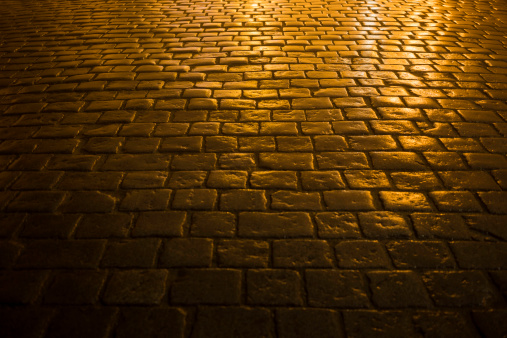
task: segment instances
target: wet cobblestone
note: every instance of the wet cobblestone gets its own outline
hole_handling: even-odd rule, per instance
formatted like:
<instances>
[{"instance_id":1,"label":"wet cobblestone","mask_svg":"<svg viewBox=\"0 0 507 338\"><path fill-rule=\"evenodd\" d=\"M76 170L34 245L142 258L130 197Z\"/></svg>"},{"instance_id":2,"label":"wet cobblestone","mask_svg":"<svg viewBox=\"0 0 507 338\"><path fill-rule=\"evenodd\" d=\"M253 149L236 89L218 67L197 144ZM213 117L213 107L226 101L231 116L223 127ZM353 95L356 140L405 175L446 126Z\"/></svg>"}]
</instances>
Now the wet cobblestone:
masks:
<instances>
[{"instance_id":1,"label":"wet cobblestone","mask_svg":"<svg viewBox=\"0 0 507 338\"><path fill-rule=\"evenodd\" d=\"M0 0L0 321L1 337L351 337L507 337L507 293L507 13L503 0L434 0L425 2L404 0L287 0L277 1L223 0L198 2L185 0L32 1Z\"/></svg>"}]
</instances>

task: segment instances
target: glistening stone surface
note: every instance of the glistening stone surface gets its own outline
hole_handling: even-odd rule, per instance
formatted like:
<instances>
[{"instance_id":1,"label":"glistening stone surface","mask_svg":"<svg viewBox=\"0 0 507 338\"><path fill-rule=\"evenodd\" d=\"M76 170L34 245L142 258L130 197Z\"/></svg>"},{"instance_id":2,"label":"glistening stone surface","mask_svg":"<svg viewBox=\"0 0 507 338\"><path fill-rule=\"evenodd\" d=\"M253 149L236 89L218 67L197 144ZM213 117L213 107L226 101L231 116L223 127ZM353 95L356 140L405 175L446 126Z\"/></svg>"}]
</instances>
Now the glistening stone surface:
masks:
<instances>
[{"instance_id":1,"label":"glistening stone surface","mask_svg":"<svg viewBox=\"0 0 507 338\"><path fill-rule=\"evenodd\" d=\"M507 200L507 15L505 0L324 0L202 0L106 0L68 1L3 0L0 4L0 337L75 337L172 337L176 338L239 337L507 337Z\"/></svg>"}]
</instances>

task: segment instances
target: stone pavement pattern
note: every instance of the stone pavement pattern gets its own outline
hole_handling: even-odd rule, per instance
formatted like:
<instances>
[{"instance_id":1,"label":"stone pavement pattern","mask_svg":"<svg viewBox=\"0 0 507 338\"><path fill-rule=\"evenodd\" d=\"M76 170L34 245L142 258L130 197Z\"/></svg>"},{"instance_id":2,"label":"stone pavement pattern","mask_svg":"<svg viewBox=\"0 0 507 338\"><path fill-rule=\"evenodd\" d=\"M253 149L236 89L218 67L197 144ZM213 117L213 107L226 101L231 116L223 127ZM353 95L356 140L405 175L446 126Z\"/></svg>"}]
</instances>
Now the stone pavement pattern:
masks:
<instances>
[{"instance_id":1,"label":"stone pavement pattern","mask_svg":"<svg viewBox=\"0 0 507 338\"><path fill-rule=\"evenodd\" d=\"M507 337L507 14L505 1L326 0L228 0L190 1L186 0L36 1L1 0L0 5L0 319L1 337Z\"/></svg>"}]
</instances>

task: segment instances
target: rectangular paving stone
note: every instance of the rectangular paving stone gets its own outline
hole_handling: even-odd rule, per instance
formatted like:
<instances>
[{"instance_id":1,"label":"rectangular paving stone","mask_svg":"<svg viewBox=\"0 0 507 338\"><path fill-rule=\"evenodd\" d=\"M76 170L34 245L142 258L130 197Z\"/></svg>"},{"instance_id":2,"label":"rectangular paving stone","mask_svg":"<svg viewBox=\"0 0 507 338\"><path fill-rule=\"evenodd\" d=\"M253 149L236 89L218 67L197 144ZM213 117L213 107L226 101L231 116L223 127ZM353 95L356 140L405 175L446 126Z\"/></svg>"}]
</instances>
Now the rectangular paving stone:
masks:
<instances>
[{"instance_id":1,"label":"rectangular paving stone","mask_svg":"<svg viewBox=\"0 0 507 338\"><path fill-rule=\"evenodd\" d=\"M425 195L421 193L411 192L400 192L380 191L379 195L387 210L426 211L428 211L432 209Z\"/></svg>"},{"instance_id":2,"label":"rectangular paving stone","mask_svg":"<svg viewBox=\"0 0 507 338\"><path fill-rule=\"evenodd\" d=\"M507 214L507 209L505 205L505 198L507 194L503 191L491 191L487 192L482 192L478 193L481 200L485 203L487 208L491 213L498 214Z\"/></svg>"},{"instance_id":3,"label":"rectangular paving stone","mask_svg":"<svg viewBox=\"0 0 507 338\"><path fill-rule=\"evenodd\" d=\"M255 188L274 189L297 189L297 177L295 171L253 171L250 176L250 182L251 186Z\"/></svg>"},{"instance_id":4,"label":"rectangular paving stone","mask_svg":"<svg viewBox=\"0 0 507 338\"><path fill-rule=\"evenodd\" d=\"M184 136L180 137L168 137L164 138L159 148L159 152L197 152L201 151L203 140L203 138L199 136Z\"/></svg>"},{"instance_id":5,"label":"rectangular paving stone","mask_svg":"<svg viewBox=\"0 0 507 338\"><path fill-rule=\"evenodd\" d=\"M73 139L55 140L43 139L38 142L37 147L34 151L34 153L63 153L70 154L74 152L79 143L79 140ZM90 152L105 153L111 153L116 152L121 141L121 139L110 138L106 139L103 139L98 142L89 148ZM86 148L90 147L87 144L85 147ZM93 141L94 144L97 141Z\"/></svg>"},{"instance_id":6,"label":"rectangular paving stone","mask_svg":"<svg viewBox=\"0 0 507 338\"><path fill-rule=\"evenodd\" d=\"M420 307L425 308L431 306L431 302L420 277L415 272L409 271L374 271L366 273L370 283L370 287L372 291L372 302L380 308Z\"/></svg>"},{"instance_id":7,"label":"rectangular paving stone","mask_svg":"<svg viewBox=\"0 0 507 338\"><path fill-rule=\"evenodd\" d=\"M246 284L247 290L247 302L254 305L258 304L279 305L285 306L290 305L302 305L303 301L302 292L302 283L301 278L298 272L292 270L270 269L256 269L247 271L247 280Z\"/></svg>"},{"instance_id":8,"label":"rectangular paving stone","mask_svg":"<svg viewBox=\"0 0 507 338\"><path fill-rule=\"evenodd\" d=\"M314 192L312 193L307 193L284 191L277 191L271 195L271 208L281 210L322 210L321 199L319 194Z\"/></svg>"},{"instance_id":9,"label":"rectangular paving stone","mask_svg":"<svg viewBox=\"0 0 507 338\"><path fill-rule=\"evenodd\" d=\"M160 303L166 292L166 284L168 276L168 271L161 269L145 269L143 270L140 269L136 270L122 270L113 272L106 286L104 295L101 297L106 304L120 304L143 305L156 305Z\"/></svg>"},{"instance_id":10,"label":"rectangular paving stone","mask_svg":"<svg viewBox=\"0 0 507 338\"><path fill-rule=\"evenodd\" d=\"M28 304L35 301L39 295L45 281L48 277L48 271L32 270L18 270L16 271L4 271L0 272L0 301L4 304Z\"/></svg>"},{"instance_id":11,"label":"rectangular paving stone","mask_svg":"<svg viewBox=\"0 0 507 338\"><path fill-rule=\"evenodd\" d=\"M141 239L132 239L128 240L124 239L118 241L110 240L108 242L100 264L103 268L113 268L117 267L122 268L150 268L155 266L155 258L161 242L159 239L143 238Z\"/></svg>"},{"instance_id":12,"label":"rectangular paving stone","mask_svg":"<svg viewBox=\"0 0 507 338\"><path fill-rule=\"evenodd\" d=\"M324 97L320 98L298 98L292 99L292 108L295 109L320 109L333 108L333 105L331 101L328 97Z\"/></svg>"},{"instance_id":13,"label":"rectangular paving stone","mask_svg":"<svg viewBox=\"0 0 507 338\"><path fill-rule=\"evenodd\" d=\"M443 181L446 186L454 190L499 190L500 188L489 174L485 172L481 171L443 171L438 173L440 177Z\"/></svg>"},{"instance_id":14,"label":"rectangular paving stone","mask_svg":"<svg viewBox=\"0 0 507 338\"><path fill-rule=\"evenodd\" d=\"M258 134L259 130L259 124L257 123L252 122L248 123L243 122L241 123L224 123L222 127L222 131L224 134L233 135L254 135Z\"/></svg>"},{"instance_id":15,"label":"rectangular paving stone","mask_svg":"<svg viewBox=\"0 0 507 338\"><path fill-rule=\"evenodd\" d=\"M175 191L174 196L172 203L172 209L178 209L203 210L212 210L217 202L217 191L213 189L181 189Z\"/></svg>"},{"instance_id":16,"label":"rectangular paving stone","mask_svg":"<svg viewBox=\"0 0 507 338\"><path fill-rule=\"evenodd\" d=\"M368 240L345 240L339 242L334 248L339 267L353 269L376 268L389 268L390 264L389 256L387 254L384 247L378 241Z\"/></svg>"},{"instance_id":17,"label":"rectangular paving stone","mask_svg":"<svg viewBox=\"0 0 507 338\"><path fill-rule=\"evenodd\" d=\"M311 237L313 233L313 225L308 214L303 212L288 212L274 213L252 212L242 212L239 214L238 235L242 237L273 237L277 238L282 237Z\"/></svg>"},{"instance_id":18,"label":"rectangular paving stone","mask_svg":"<svg viewBox=\"0 0 507 338\"><path fill-rule=\"evenodd\" d=\"M438 332L453 335L467 337L471 337L478 334L475 328L470 326L468 318L457 311L440 311L422 310L417 312L412 316L416 330L420 330L427 335Z\"/></svg>"},{"instance_id":19,"label":"rectangular paving stone","mask_svg":"<svg viewBox=\"0 0 507 338\"><path fill-rule=\"evenodd\" d=\"M481 212L482 208L479 202L475 196L469 191L432 191L428 193L440 211L447 212Z\"/></svg>"},{"instance_id":20,"label":"rectangular paving stone","mask_svg":"<svg viewBox=\"0 0 507 338\"><path fill-rule=\"evenodd\" d=\"M153 136L161 136L159 137L168 136L180 136L186 134L189 128L189 123L178 123L172 122L174 123L158 123L155 128L155 130L153 134Z\"/></svg>"},{"instance_id":21,"label":"rectangular paving stone","mask_svg":"<svg viewBox=\"0 0 507 338\"><path fill-rule=\"evenodd\" d=\"M23 223L23 228L19 236L31 238L68 238L69 236L74 230L79 219L79 215L67 214L34 214L28 215Z\"/></svg>"},{"instance_id":22,"label":"rectangular paving stone","mask_svg":"<svg viewBox=\"0 0 507 338\"><path fill-rule=\"evenodd\" d=\"M0 130L2 133L0 137L0 139L5 140L12 140L17 139L21 140L31 136L32 135L38 135L40 132L40 130L45 130L45 128L51 128L51 126L42 126L37 133L37 127L29 126L31 127L11 127L13 126L9 127L1 128Z\"/></svg>"},{"instance_id":23,"label":"rectangular paving stone","mask_svg":"<svg viewBox=\"0 0 507 338\"><path fill-rule=\"evenodd\" d=\"M134 171L157 170L164 170L168 168L171 156L162 154L113 154L108 156L101 168L102 170L111 171L121 171L130 170Z\"/></svg>"},{"instance_id":24,"label":"rectangular paving stone","mask_svg":"<svg viewBox=\"0 0 507 338\"><path fill-rule=\"evenodd\" d=\"M383 118L396 120L424 120L424 116L421 109L412 108L390 107L379 107L378 110Z\"/></svg>"},{"instance_id":25,"label":"rectangular paving stone","mask_svg":"<svg viewBox=\"0 0 507 338\"><path fill-rule=\"evenodd\" d=\"M270 258L270 249L268 241L241 239L224 239L219 242L217 249L218 263L220 267L234 267L239 268L243 267L254 268L267 268Z\"/></svg>"},{"instance_id":26,"label":"rectangular paving stone","mask_svg":"<svg viewBox=\"0 0 507 338\"><path fill-rule=\"evenodd\" d=\"M366 287L359 272L348 270L341 271L333 270L329 270L307 269L305 278L308 295L308 304L312 307L339 308L347 307L348 308L361 308L368 307L369 301L366 292Z\"/></svg>"},{"instance_id":27,"label":"rectangular paving stone","mask_svg":"<svg viewBox=\"0 0 507 338\"><path fill-rule=\"evenodd\" d=\"M46 105L46 103L37 103L33 102L35 103L25 103L17 104L13 105L6 110L5 114L33 114L40 113L42 110Z\"/></svg>"},{"instance_id":28,"label":"rectangular paving stone","mask_svg":"<svg viewBox=\"0 0 507 338\"><path fill-rule=\"evenodd\" d=\"M95 268L97 267L105 246L105 240L76 240L62 241L49 239L47 240L39 240L29 243L21 254L16 263L16 267L25 268Z\"/></svg>"},{"instance_id":29,"label":"rectangular paving stone","mask_svg":"<svg viewBox=\"0 0 507 338\"><path fill-rule=\"evenodd\" d=\"M325 152L320 154L316 155L317 162L320 169L358 169L369 168L368 161L364 153L360 152Z\"/></svg>"},{"instance_id":30,"label":"rectangular paving stone","mask_svg":"<svg viewBox=\"0 0 507 338\"><path fill-rule=\"evenodd\" d=\"M244 211L249 210L260 210L258 211L266 210L267 202L266 196L264 191L260 190L246 189L240 189L236 190L227 191L222 193L220 199L220 209L226 211L236 211L240 210Z\"/></svg>"},{"instance_id":31,"label":"rectangular paving stone","mask_svg":"<svg viewBox=\"0 0 507 338\"><path fill-rule=\"evenodd\" d=\"M34 136L38 138L73 138L79 133L82 128L78 126L43 126L39 130Z\"/></svg>"},{"instance_id":32,"label":"rectangular paving stone","mask_svg":"<svg viewBox=\"0 0 507 338\"><path fill-rule=\"evenodd\" d=\"M47 336L54 336L63 335L61 336L73 335L76 337L84 338L90 336L103 337L109 332L110 328L113 324L117 309L111 308L98 308L90 306L86 306L82 307L73 307L70 309L59 309L52 318L47 329ZM77 333L73 333L73 330L77 330Z\"/></svg>"},{"instance_id":33,"label":"rectangular paving stone","mask_svg":"<svg viewBox=\"0 0 507 338\"><path fill-rule=\"evenodd\" d=\"M197 237L232 237L236 232L236 217L233 213L227 212L205 211L192 212L190 228L190 235Z\"/></svg>"},{"instance_id":34,"label":"rectangular paving stone","mask_svg":"<svg viewBox=\"0 0 507 338\"><path fill-rule=\"evenodd\" d=\"M389 188L391 184L388 180L387 175L383 171L377 170L347 170L343 172L348 183L351 188L365 189L370 188Z\"/></svg>"},{"instance_id":35,"label":"rectangular paving stone","mask_svg":"<svg viewBox=\"0 0 507 338\"><path fill-rule=\"evenodd\" d=\"M57 180L61 177L62 173L54 171L55 172L24 172L16 179L11 180L16 182L9 187L14 190L50 190L55 184Z\"/></svg>"},{"instance_id":36,"label":"rectangular paving stone","mask_svg":"<svg viewBox=\"0 0 507 338\"><path fill-rule=\"evenodd\" d=\"M126 174L123 180L122 185L123 188L162 188L167 179L167 173L163 172L148 172L131 172Z\"/></svg>"},{"instance_id":37,"label":"rectangular paving stone","mask_svg":"<svg viewBox=\"0 0 507 338\"><path fill-rule=\"evenodd\" d=\"M118 323L115 329L114 335L120 338L125 338L133 335L137 336L142 335L154 335L159 334L166 335L170 335L176 338L182 338L184 334L185 323L187 314L185 310L178 308L151 308L149 309L143 308L130 307L121 309L118 318Z\"/></svg>"},{"instance_id":38,"label":"rectangular paving stone","mask_svg":"<svg viewBox=\"0 0 507 338\"><path fill-rule=\"evenodd\" d=\"M482 170L483 169L492 169L507 168L507 159L503 155L497 154L492 154L470 153L466 153L462 155L464 155L468 164L474 169Z\"/></svg>"},{"instance_id":39,"label":"rectangular paving stone","mask_svg":"<svg viewBox=\"0 0 507 338\"><path fill-rule=\"evenodd\" d=\"M483 232L489 234L491 234L501 239L506 239L507 235L505 232L506 229L500 224L504 224L507 219L507 215L474 214L476 215L466 215L464 218L466 223L471 229Z\"/></svg>"},{"instance_id":40,"label":"rectangular paving stone","mask_svg":"<svg viewBox=\"0 0 507 338\"><path fill-rule=\"evenodd\" d=\"M98 213L102 212L104 213L111 212L115 208L116 204L116 198L109 193L105 193L98 191L74 191L69 193L67 197L60 207L61 211L70 213L74 212L93 213Z\"/></svg>"},{"instance_id":41,"label":"rectangular paving stone","mask_svg":"<svg viewBox=\"0 0 507 338\"><path fill-rule=\"evenodd\" d=\"M33 140L4 140L0 145L0 154L12 154L27 153L25 154L31 153L35 150L37 146L37 142Z\"/></svg>"},{"instance_id":42,"label":"rectangular paving stone","mask_svg":"<svg viewBox=\"0 0 507 338\"><path fill-rule=\"evenodd\" d=\"M503 334L505 331L505 323L501 319L505 316L506 311L502 309L491 309L489 310L476 310L472 312L473 317L475 322L477 322L481 332L485 335L492 336L497 336Z\"/></svg>"},{"instance_id":43,"label":"rectangular paving stone","mask_svg":"<svg viewBox=\"0 0 507 338\"><path fill-rule=\"evenodd\" d=\"M306 171L301 173L301 183L304 190L323 190L340 189L345 187L345 183L343 181L339 172L337 171Z\"/></svg>"},{"instance_id":44,"label":"rectangular paving stone","mask_svg":"<svg viewBox=\"0 0 507 338\"><path fill-rule=\"evenodd\" d=\"M408 337L416 335L416 333L411 316L405 311L395 310L391 311L379 310L346 310L342 312L345 325L345 329L348 335L352 337L364 337L379 332L385 333L386 337L399 335Z\"/></svg>"},{"instance_id":45,"label":"rectangular paving stone","mask_svg":"<svg viewBox=\"0 0 507 338\"><path fill-rule=\"evenodd\" d=\"M361 97L342 97L338 98L334 98L332 101L336 107L341 108L347 108L351 107L356 108L366 107L367 106L363 98Z\"/></svg>"},{"instance_id":46,"label":"rectangular paving stone","mask_svg":"<svg viewBox=\"0 0 507 338\"><path fill-rule=\"evenodd\" d=\"M53 212L57 209L64 199L65 195L63 192L49 191L25 191L27 192L22 192L8 205L7 210L17 212Z\"/></svg>"},{"instance_id":47,"label":"rectangular paving stone","mask_svg":"<svg viewBox=\"0 0 507 338\"><path fill-rule=\"evenodd\" d=\"M185 99L170 99L166 100L158 100L156 104L155 105L155 109L168 110L181 109L185 109L186 103L187 105L187 100Z\"/></svg>"},{"instance_id":48,"label":"rectangular paving stone","mask_svg":"<svg viewBox=\"0 0 507 338\"><path fill-rule=\"evenodd\" d=\"M398 139L404 149L408 150L425 151L440 151L445 150L436 139L432 137L426 136L399 136Z\"/></svg>"},{"instance_id":49,"label":"rectangular paving stone","mask_svg":"<svg viewBox=\"0 0 507 338\"><path fill-rule=\"evenodd\" d=\"M197 314L195 328L191 336L193 338L201 337L207 335L211 332L217 337L235 336L236 335L247 338L264 337L272 337L274 330L274 323L271 312L267 308L257 307L218 306L210 306L208 307L200 307Z\"/></svg>"},{"instance_id":50,"label":"rectangular paving stone","mask_svg":"<svg viewBox=\"0 0 507 338\"><path fill-rule=\"evenodd\" d=\"M310 153L296 153L292 154L276 153L260 153L259 158L260 166L276 170L311 170L314 168L313 161L313 155Z\"/></svg>"},{"instance_id":51,"label":"rectangular paving stone","mask_svg":"<svg viewBox=\"0 0 507 338\"><path fill-rule=\"evenodd\" d=\"M307 121L339 121L344 119L342 113L343 112L339 109L317 109L313 110L306 110L305 112Z\"/></svg>"},{"instance_id":52,"label":"rectangular paving stone","mask_svg":"<svg viewBox=\"0 0 507 338\"><path fill-rule=\"evenodd\" d=\"M240 150L246 152L273 152L276 147L275 138L272 136L258 136L260 137L252 136L245 137L239 137L238 140Z\"/></svg>"},{"instance_id":53,"label":"rectangular paving stone","mask_svg":"<svg viewBox=\"0 0 507 338\"><path fill-rule=\"evenodd\" d=\"M297 124L292 122L261 122L260 129L260 135L298 135Z\"/></svg>"},{"instance_id":54,"label":"rectangular paving stone","mask_svg":"<svg viewBox=\"0 0 507 338\"><path fill-rule=\"evenodd\" d=\"M176 304L204 304L227 305L232 305L239 304L241 295L241 271L233 269L187 269L182 271L172 283L171 287L170 296L171 301Z\"/></svg>"},{"instance_id":55,"label":"rectangular paving stone","mask_svg":"<svg viewBox=\"0 0 507 338\"><path fill-rule=\"evenodd\" d=\"M169 188L177 189L192 188L200 188L204 187L206 178L206 171L190 171L183 170L185 171L178 171L172 172L168 184L167 184Z\"/></svg>"},{"instance_id":56,"label":"rectangular paving stone","mask_svg":"<svg viewBox=\"0 0 507 338\"><path fill-rule=\"evenodd\" d=\"M255 109L256 107L256 102L255 100L235 99L222 99L220 102L220 109Z\"/></svg>"},{"instance_id":57,"label":"rectangular paving stone","mask_svg":"<svg viewBox=\"0 0 507 338\"><path fill-rule=\"evenodd\" d=\"M196 98L192 98L189 102L188 109L206 109L213 110L218 108L217 100L213 99Z\"/></svg>"},{"instance_id":58,"label":"rectangular paving stone","mask_svg":"<svg viewBox=\"0 0 507 338\"><path fill-rule=\"evenodd\" d=\"M84 109L87 111L98 111L115 110L120 109L121 105L122 107L123 101L121 100L108 100L106 101L93 101Z\"/></svg>"},{"instance_id":59,"label":"rectangular paving stone","mask_svg":"<svg viewBox=\"0 0 507 338\"><path fill-rule=\"evenodd\" d=\"M415 230L420 237L427 238L458 239L471 239L472 235L465 222L461 216L457 214L443 213L413 213L411 216Z\"/></svg>"},{"instance_id":60,"label":"rectangular paving stone","mask_svg":"<svg viewBox=\"0 0 507 338\"><path fill-rule=\"evenodd\" d=\"M164 241L162 251L159 258L158 266L175 268L173 267L210 267L211 265L213 253L213 242L211 239L197 238L177 238Z\"/></svg>"},{"instance_id":61,"label":"rectangular paving stone","mask_svg":"<svg viewBox=\"0 0 507 338\"><path fill-rule=\"evenodd\" d=\"M414 269L418 267L431 269L450 268L454 268L456 265L452 254L444 242L434 241L391 241L386 244L386 247L396 267L403 269Z\"/></svg>"},{"instance_id":62,"label":"rectangular paving stone","mask_svg":"<svg viewBox=\"0 0 507 338\"><path fill-rule=\"evenodd\" d=\"M398 148L396 143L392 136L388 135L379 135L357 136L349 136L348 140L350 147L354 150L363 150L367 151L382 150L393 150Z\"/></svg>"},{"instance_id":63,"label":"rectangular paving stone","mask_svg":"<svg viewBox=\"0 0 507 338\"><path fill-rule=\"evenodd\" d=\"M311 267L320 268L333 267L334 265L332 252L328 242L321 240L291 239L293 240L275 240L273 243L273 266L277 268L302 268Z\"/></svg>"},{"instance_id":64,"label":"rectangular paving stone","mask_svg":"<svg viewBox=\"0 0 507 338\"><path fill-rule=\"evenodd\" d=\"M320 212L315 214L315 220L317 227L318 234L320 238L359 238L362 236L360 231L358 222L356 216L350 212Z\"/></svg>"},{"instance_id":65,"label":"rectangular paving stone","mask_svg":"<svg viewBox=\"0 0 507 338\"><path fill-rule=\"evenodd\" d=\"M500 296L483 273L479 271L450 271L445 273L436 271L430 271L423 274L422 278L430 296L437 306L449 305L459 307L470 306L479 307L496 306L501 303Z\"/></svg>"},{"instance_id":66,"label":"rectangular paving stone","mask_svg":"<svg viewBox=\"0 0 507 338\"><path fill-rule=\"evenodd\" d=\"M9 268L13 266L15 262L23 248L21 244L17 242L11 241L0 241L0 267L4 269Z\"/></svg>"},{"instance_id":67,"label":"rectangular paving stone","mask_svg":"<svg viewBox=\"0 0 507 338\"><path fill-rule=\"evenodd\" d=\"M343 136L335 135L317 135L313 137L315 150L318 152L334 151L345 150L349 150L345 139ZM303 126L303 131L305 134L305 126Z\"/></svg>"},{"instance_id":68,"label":"rectangular paving stone","mask_svg":"<svg viewBox=\"0 0 507 338\"><path fill-rule=\"evenodd\" d=\"M423 155L430 165L432 169L437 170L457 170L466 168L465 164L461 158L457 153L451 152L423 152Z\"/></svg>"},{"instance_id":69,"label":"rectangular paving stone","mask_svg":"<svg viewBox=\"0 0 507 338\"><path fill-rule=\"evenodd\" d=\"M376 211L372 212L361 212L358 216L361 228L366 237L373 238L404 238L412 236L412 231L409 223L403 214L389 211Z\"/></svg>"},{"instance_id":70,"label":"rectangular paving stone","mask_svg":"<svg viewBox=\"0 0 507 338\"><path fill-rule=\"evenodd\" d=\"M171 164L171 169L178 170L210 170L214 169L217 159L216 154L183 154L181 155L175 155Z\"/></svg>"},{"instance_id":71,"label":"rectangular paving stone","mask_svg":"<svg viewBox=\"0 0 507 338\"><path fill-rule=\"evenodd\" d=\"M342 331L338 312L333 310L325 309L299 308L285 308L276 311L276 319L279 337L302 337L314 335L328 338L332 337L339 338L343 337L341 331Z\"/></svg>"},{"instance_id":72,"label":"rectangular paving stone","mask_svg":"<svg viewBox=\"0 0 507 338\"><path fill-rule=\"evenodd\" d=\"M119 206L119 210L124 211L146 211L163 210L167 207L172 190L168 189L158 189L156 190L133 190L127 191L126 195L122 200Z\"/></svg>"},{"instance_id":73,"label":"rectangular paving stone","mask_svg":"<svg viewBox=\"0 0 507 338\"><path fill-rule=\"evenodd\" d=\"M223 171L214 171L210 172L210 176L208 178L207 182L207 186L211 188L246 188L246 185L248 177L248 172L242 171L225 170Z\"/></svg>"},{"instance_id":74,"label":"rectangular paving stone","mask_svg":"<svg viewBox=\"0 0 507 338\"><path fill-rule=\"evenodd\" d=\"M459 241L450 243L451 248L455 255L459 266L463 268L486 269L502 269L506 266L505 259L505 253L507 249L507 246L505 242L474 242Z\"/></svg>"},{"instance_id":75,"label":"rectangular paving stone","mask_svg":"<svg viewBox=\"0 0 507 338\"><path fill-rule=\"evenodd\" d=\"M403 172L391 172L391 178L394 182L395 186L399 189L404 190L437 190L442 188L442 185L436 175L432 172L426 172L422 171L416 172L407 171Z\"/></svg>"},{"instance_id":76,"label":"rectangular paving stone","mask_svg":"<svg viewBox=\"0 0 507 338\"><path fill-rule=\"evenodd\" d=\"M104 271L86 270L75 270L65 271L65 270L54 273L50 280L47 290L44 293L44 304L73 305L95 304L98 301L100 292L106 280L106 274Z\"/></svg>"},{"instance_id":77,"label":"rectangular paving stone","mask_svg":"<svg viewBox=\"0 0 507 338\"><path fill-rule=\"evenodd\" d=\"M369 191L353 190L336 190L334 191L327 191L323 192L325 205L326 205L328 210L340 210L344 211L353 210L376 210L374 199Z\"/></svg>"},{"instance_id":78,"label":"rectangular paving stone","mask_svg":"<svg viewBox=\"0 0 507 338\"><path fill-rule=\"evenodd\" d=\"M178 237L183 235L183 228L186 222L186 218L187 216L185 212L173 211L149 211L145 212L141 212L132 230L132 236L139 237L150 237L154 236L165 237Z\"/></svg>"},{"instance_id":79,"label":"rectangular paving stone","mask_svg":"<svg viewBox=\"0 0 507 338\"><path fill-rule=\"evenodd\" d=\"M47 125L51 125L63 119L64 114L60 113L45 113L43 114L32 115L26 114L21 116L19 120L13 125L17 126L26 126Z\"/></svg>"},{"instance_id":80,"label":"rectangular paving stone","mask_svg":"<svg viewBox=\"0 0 507 338\"><path fill-rule=\"evenodd\" d=\"M77 238L102 238L115 237L119 238L126 237L129 231L131 225L132 217L131 215L122 213L116 213L108 214L98 213L96 214L87 214L82 217L75 230L74 236Z\"/></svg>"}]
</instances>

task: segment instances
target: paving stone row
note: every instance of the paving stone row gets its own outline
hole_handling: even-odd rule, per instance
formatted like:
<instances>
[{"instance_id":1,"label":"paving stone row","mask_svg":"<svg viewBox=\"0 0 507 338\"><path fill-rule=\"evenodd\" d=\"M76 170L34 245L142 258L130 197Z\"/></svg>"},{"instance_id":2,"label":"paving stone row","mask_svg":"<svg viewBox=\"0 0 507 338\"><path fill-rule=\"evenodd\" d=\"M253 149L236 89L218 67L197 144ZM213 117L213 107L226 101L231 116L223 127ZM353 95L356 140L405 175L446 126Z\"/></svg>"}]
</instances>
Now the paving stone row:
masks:
<instances>
[{"instance_id":1,"label":"paving stone row","mask_svg":"<svg viewBox=\"0 0 507 338\"><path fill-rule=\"evenodd\" d=\"M502 337L507 335L507 121L507 13L501 0L372 1L358 0L322 1L290 0L254 2L238 0L194 1L182 0L34 1L0 0L0 291L0 336L5 337L446 337Z\"/></svg>"}]
</instances>

